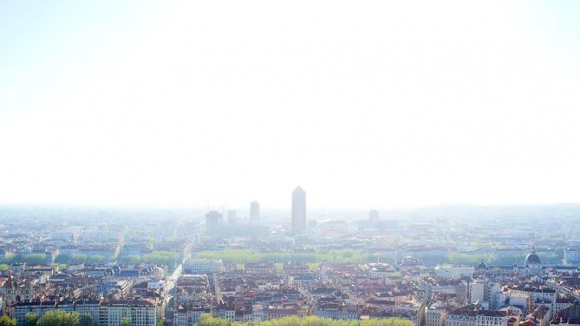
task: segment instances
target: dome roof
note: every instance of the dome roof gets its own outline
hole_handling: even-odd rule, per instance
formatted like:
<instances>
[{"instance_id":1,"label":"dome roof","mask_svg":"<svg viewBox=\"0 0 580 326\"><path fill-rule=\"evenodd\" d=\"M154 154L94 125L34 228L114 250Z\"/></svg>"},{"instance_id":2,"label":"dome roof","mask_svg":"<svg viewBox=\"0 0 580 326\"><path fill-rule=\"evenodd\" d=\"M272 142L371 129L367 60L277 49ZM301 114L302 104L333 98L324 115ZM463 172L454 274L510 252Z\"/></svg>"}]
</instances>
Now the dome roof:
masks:
<instances>
[{"instance_id":1,"label":"dome roof","mask_svg":"<svg viewBox=\"0 0 580 326\"><path fill-rule=\"evenodd\" d=\"M535 252L535 250L533 246L530 254L527 255L525 259L525 265L541 265L541 261L539 257Z\"/></svg>"},{"instance_id":2,"label":"dome roof","mask_svg":"<svg viewBox=\"0 0 580 326\"><path fill-rule=\"evenodd\" d=\"M526 265L535 264L541 264L541 260L540 260L539 256L533 253L531 253L526 256L525 263Z\"/></svg>"},{"instance_id":3,"label":"dome roof","mask_svg":"<svg viewBox=\"0 0 580 326\"><path fill-rule=\"evenodd\" d=\"M476 269L479 270L486 270L487 268L486 264L484 263L483 258L480 263L477 265Z\"/></svg>"}]
</instances>

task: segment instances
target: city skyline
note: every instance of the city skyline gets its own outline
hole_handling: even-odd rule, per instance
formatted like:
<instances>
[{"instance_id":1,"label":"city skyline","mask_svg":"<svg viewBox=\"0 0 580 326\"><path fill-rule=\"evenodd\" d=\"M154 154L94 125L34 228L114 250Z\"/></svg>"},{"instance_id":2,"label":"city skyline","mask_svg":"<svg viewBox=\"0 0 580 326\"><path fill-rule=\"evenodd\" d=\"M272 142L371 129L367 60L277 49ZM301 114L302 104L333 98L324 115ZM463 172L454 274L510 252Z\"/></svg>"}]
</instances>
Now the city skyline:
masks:
<instances>
[{"instance_id":1,"label":"city skyline","mask_svg":"<svg viewBox=\"0 0 580 326\"><path fill-rule=\"evenodd\" d=\"M338 214L331 219L308 224L308 228L292 232L288 218L277 222L267 219L268 224L225 223L220 212L196 213L133 211L11 209L0 209L0 277L3 293L0 309L7 313L3 319L19 326L31 326L32 317L41 318L41 325L47 325L57 310L93 323L70 322L71 326L123 326L131 324L137 326L208 326L234 321L243 326L273 321L280 326L328 325L395 326L481 326L485 324L500 326L541 326L574 324L561 322L560 316L578 317L579 284L574 281L580 274L580 230L577 224L580 206L511 212L439 210L427 212L428 220L380 218L376 209L345 220ZM296 208L304 208L305 191L299 187L295 189ZM237 212L230 210L227 216L235 219ZM498 219L480 219L480 213ZM379 306L389 312L375 310Z\"/></svg>"}]
</instances>

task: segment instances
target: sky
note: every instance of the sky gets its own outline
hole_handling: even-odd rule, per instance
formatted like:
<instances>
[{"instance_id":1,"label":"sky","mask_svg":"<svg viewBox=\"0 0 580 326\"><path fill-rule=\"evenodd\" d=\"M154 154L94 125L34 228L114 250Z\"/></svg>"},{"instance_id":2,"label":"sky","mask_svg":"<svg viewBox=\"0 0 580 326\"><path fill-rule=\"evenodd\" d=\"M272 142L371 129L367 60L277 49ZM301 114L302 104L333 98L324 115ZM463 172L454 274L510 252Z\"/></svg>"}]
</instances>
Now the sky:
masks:
<instances>
[{"instance_id":1,"label":"sky","mask_svg":"<svg viewBox=\"0 0 580 326\"><path fill-rule=\"evenodd\" d=\"M308 207L369 208L465 204L488 205L580 202L580 1L60 1L0 1L0 203L131 205L246 207L254 199L264 208L290 208L292 190L299 185L306 191Z\"/></svg>"}]
</instances>

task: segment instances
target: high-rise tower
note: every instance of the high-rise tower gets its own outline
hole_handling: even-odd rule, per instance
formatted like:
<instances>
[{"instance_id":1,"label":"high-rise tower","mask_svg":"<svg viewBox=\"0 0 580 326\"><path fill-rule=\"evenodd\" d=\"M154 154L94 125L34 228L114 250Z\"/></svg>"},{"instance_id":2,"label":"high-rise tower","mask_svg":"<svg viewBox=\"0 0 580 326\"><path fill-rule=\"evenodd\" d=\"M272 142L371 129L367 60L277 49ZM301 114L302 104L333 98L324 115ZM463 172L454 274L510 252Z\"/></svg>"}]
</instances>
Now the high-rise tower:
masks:
<instances>
[{"instance_id":1,"label":"high-rise tower","mask_svg":"<svg viewBox=\"0 0 580 326\"><path fill-rule=\"evenodd\" d=\"M292 234L298 234L306 229L306 194L304 190L299 186L292 192Z\"/></svg>"},{"instance_id":2,"label":"high-rise tower","mask_svg":"<svg viewBox=\"0 0 580 326\"><path fill-rule=\"evenodd\" d=\"M379 220L379 213L378 211L373 209L374 210L369 211L369 221L372 222L378 222Z\"/></svg>"},{"instance_id":3,"label":"high-rise tower","mask_svg":"<svg viewBox=\"0 0 580 326\"><path fill-rule=\"evenodd\" d=\"M206 213L206 226L209 228L218 226L222 224L222 214L217 211L208 211L210 212Z\"/></svg>"},{"instance_id":4,"label":"high-rise tower","mask_svg":"<svg viewBox=\"0 0 580 326\"><path fill-rule=\"evenodd\" d=\"M260 220L260 206L258 202L257 201L253 201L250 205L250 223L258 223Z\"/></svg>"}]
</instances>

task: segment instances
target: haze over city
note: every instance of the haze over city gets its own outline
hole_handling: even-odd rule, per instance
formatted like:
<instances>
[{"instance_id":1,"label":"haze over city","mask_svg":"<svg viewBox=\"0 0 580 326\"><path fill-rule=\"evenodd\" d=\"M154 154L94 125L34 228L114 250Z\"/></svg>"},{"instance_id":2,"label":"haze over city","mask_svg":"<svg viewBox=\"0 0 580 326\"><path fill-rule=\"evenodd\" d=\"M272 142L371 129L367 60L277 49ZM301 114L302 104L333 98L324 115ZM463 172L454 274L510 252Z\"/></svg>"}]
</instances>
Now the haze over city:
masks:
<instances>
[{"instance_id":1,"label":"haze over city","mask_svg":"<svg viewBox=\"0 0 580 326\"><path fill-rule=\"evenodd\" d=\"M32 5L17 0L0 3L0 202L7 204L46 204L207 207L245 207L254 199L271 209L289 209L289 193L299 184L308 191L310 207L327 208L415 207L448 204L486 205L572 203L580 202L580 156L576 149L580 131L577 125L580 102L580 27L577 1L395 2L348 2L316 1L270 2L45 2Z\"/></svg>"}]
</instances>

